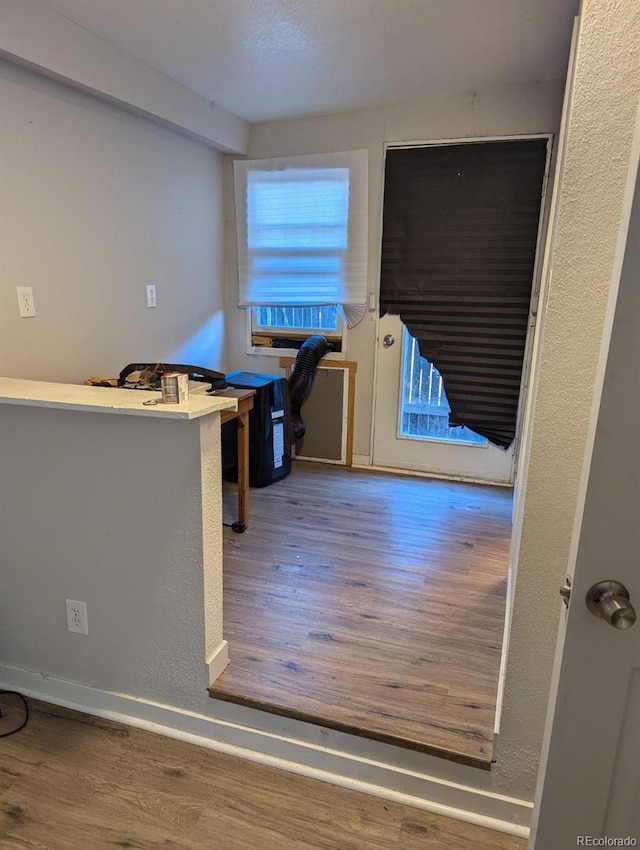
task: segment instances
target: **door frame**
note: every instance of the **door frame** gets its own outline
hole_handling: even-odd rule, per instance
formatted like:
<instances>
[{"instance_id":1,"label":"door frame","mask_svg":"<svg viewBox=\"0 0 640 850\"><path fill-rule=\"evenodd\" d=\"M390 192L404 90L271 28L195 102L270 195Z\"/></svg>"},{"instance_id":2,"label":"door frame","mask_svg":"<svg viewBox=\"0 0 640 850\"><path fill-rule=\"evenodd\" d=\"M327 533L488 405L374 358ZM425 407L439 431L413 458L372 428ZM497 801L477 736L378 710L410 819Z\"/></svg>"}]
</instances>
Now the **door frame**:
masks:
<instances>
[{"instance_id":1,"label":"door frame","mask_svg":"<svg viewBox=\"0 0 640 850\"><path fill-rule=\"evenodd\" d=\"M569 557L566 567L566 574L575 586L575 575L580 563L580 542L585 513L603 394L627 247L632 211L640 189L640 101L637 108L633 139L631 143L627 175L612 269L609 279L609 288L598 357L581 472L574 516ZM584 606L585 601L577 596L570 603L569 608L559 620L540 761L538 773L530 838L529 850L537 850L540 844L538 833L544 797L549 793L546 783L549 762L561 760L568 770L576 770L571 763L571 749L558 754L554 746L554 737L557 741L556 712L561 706L565 642L571 606ZM562 817L567 817L569 825L577 826L580 812L576 812L576 800L569 807L564 799ZM553 813L548 822L543 824L546 832L553 819Z\"/></svg>"},{"instance_id":2,"label":"door frame","mask_svg":"<svg viewBox=\"0 0 640 850\"><path fill-rule=\"evenodd\" d=\"M379 204L379 234L377 260L377 306L375 320L375 341L373 379L374 388L371 413L370 444L370 466L374 469L374 441L378 400L376 391L378 379L380 347L379 343L381 318L379 313L380 283L384 205L384 192L387 151L397 149L405 149L509 141L547 140L547 147L540 208L529 311L516 424L516 432L510 478L506 486L512 485L517 465L530 378L533 349L542 279L543 263L551 207L548 189L550 175L556 163L555 133L529 133L506 135L443 139L384 142L381 170L381 190ZM441 473L420 472L404 469L399 473L456 480L474 480ZM505 486L504 482L483 481L480 483Z\"/></svg>"},{"instance_id":3,"label":"door frame","mask_svg":"<svg viewBox=\"0 0 640 850\"><path fill-rule=\"evenodd\" d=\"M554 147L552 177L550 181L552 189L547 195L547 204L543 251L540 257L540 273L535 304L536 320L531 328L527 386L521 392L521 401L517 450L514 454L514 465L513 482L514 490L511 543L507 581L507 598L498 689L497 709L494 724L494 739L500 733L508 660L520 545L523 522L527 472L529 461L532 422L535 403L535 384L542 345L543 324L536 322L540 308L544 309L549 288L558 208L564 169L564 157L569 118L571 111L580 19L577 15L574 19L561 117Z\"/></svg>"}]
</instances>

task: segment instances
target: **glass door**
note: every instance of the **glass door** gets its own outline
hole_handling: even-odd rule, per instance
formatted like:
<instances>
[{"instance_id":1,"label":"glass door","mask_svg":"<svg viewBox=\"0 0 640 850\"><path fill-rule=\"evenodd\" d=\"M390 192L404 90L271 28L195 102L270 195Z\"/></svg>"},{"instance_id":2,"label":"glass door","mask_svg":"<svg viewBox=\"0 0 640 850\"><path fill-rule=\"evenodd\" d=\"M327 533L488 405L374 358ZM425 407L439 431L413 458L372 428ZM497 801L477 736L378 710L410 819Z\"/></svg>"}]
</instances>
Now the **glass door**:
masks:
<instances>
[{"instance_id":1,"label":"glass door","mask_svg":"<svg viewBox=\"0 0 640 850\"><path fill-rule=\"evenodd\" d=\"M376 383L376 405L374 423L374 464L378 466L423 471L464 478L504 482L511 482L514 449L505 451L490 444L487 440L464 427L450 427L448 421L449 407L441 376L431 362L420 356L417 344L397 316L386 315L380 320L379 343L379 358Z\"/></svg>"},{"instance_id":2,"label":"glass door","mask_svg":"<svg viewBox=\"0 0 640 850\"><path fill-rule=\"evenodd\" d=\"M450 407L446 395L441 375L432 363L420 355L418 343L404 327L402 341L402 355L398 436L402 438L439 441L486 446L487 440L464 426L449 426Z\"/></svg>"}]
</instances>

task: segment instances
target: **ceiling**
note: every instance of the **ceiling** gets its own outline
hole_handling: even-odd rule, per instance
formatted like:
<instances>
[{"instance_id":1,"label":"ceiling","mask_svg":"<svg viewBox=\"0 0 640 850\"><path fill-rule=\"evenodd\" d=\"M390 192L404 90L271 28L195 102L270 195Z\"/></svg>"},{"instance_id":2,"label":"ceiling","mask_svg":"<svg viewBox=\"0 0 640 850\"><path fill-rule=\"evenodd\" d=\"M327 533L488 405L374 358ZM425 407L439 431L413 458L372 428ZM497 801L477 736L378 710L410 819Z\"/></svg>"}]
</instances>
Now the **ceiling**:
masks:
<instances>
[{"instance_id":1,"label":"ceiling","mask_svg":"<svg viewBox=\"0 0 640 850\"><path fill-rule=\"evenodd\" d=\"M572 23L580 0L43 0L47 6L230 111L251 122L345 110L410 100L433 93L471 91L508 84L565 77Z\"/></svg>"}]
</instances>

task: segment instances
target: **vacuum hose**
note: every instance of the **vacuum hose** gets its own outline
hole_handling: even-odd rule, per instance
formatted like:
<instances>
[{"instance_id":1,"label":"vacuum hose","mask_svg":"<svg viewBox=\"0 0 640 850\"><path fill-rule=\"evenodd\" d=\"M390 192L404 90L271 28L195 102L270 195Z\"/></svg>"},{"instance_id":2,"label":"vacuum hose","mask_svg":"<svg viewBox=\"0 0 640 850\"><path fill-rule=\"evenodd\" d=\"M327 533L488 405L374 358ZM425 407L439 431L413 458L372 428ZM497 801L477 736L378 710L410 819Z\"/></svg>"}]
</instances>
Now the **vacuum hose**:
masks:
<instances>
[{"instance_id":1,"label":"vacuum hose","mask_svg":"<svg viewBox=\"0 0 640 850\"><path fill-rule=\"evenodd\" d=\"M295 439L299 441L304 435L306 427L301 417L301 408L312 387L319 361L330 349L330 343L322 335L313 335L306 339L300 348L291 372L288 383L291 406L291 420Z\"/></svg>"}]
</instances>

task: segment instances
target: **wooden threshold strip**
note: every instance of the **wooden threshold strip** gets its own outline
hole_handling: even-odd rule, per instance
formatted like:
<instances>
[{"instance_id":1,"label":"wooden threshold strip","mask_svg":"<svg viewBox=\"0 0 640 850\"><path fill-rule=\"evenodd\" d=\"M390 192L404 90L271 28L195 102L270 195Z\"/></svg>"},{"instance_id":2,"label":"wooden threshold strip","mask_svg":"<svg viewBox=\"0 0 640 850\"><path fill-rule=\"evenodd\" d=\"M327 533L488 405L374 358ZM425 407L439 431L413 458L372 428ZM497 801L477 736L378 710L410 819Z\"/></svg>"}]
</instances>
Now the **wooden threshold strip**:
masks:
<instances>
[{"instance_id":1,"label":"wooden threshold strip","mask_svg":"<svg viewBox=\"0 0 640 850\"><path fill-rule=\"evenodd\" d=\"M426 742L402 737L357 725L339 721L328 712L324 714L314 714L293 708L239 694L217 689L215 685L209 689L211 698L231 703L309 723L367 739L419 752L488 771L491 767L491 759L484 760L451 750L430 745Z\"/></svg>"}]
</instances>

